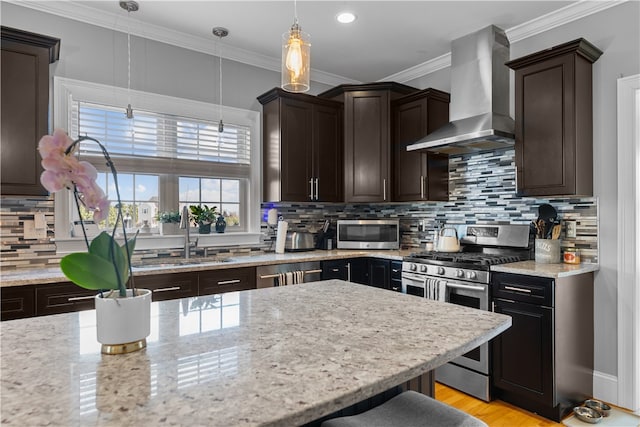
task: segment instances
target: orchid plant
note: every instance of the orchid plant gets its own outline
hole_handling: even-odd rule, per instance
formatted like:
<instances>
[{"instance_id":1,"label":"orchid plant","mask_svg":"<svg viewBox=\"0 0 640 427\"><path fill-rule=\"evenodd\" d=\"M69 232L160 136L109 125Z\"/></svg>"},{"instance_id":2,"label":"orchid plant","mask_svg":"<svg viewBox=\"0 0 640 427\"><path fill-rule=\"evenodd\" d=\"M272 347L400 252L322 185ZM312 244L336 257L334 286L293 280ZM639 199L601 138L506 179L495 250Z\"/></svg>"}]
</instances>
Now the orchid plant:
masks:
<instances>
[{"instance_id":1,"label":"orchid plant","mask_svg":"<svg viewBox=\"0 0 640 427\"><path fill-rule=\"evenodd\" d=\"M83 288L100 291L107 290L118 290L118 296L125 297L128 281L134 289L131 261L137 235L128 241L124 225L116 170L107 150L98 140L87 136L82 136L75 140L71 139L64 130L56 129L52 135L46 135L41 138L38 146L44 170L41 176L41 183L49 192L55 193L67 188L72 191L82 226L84 240L87 247L87 252L70 253L61 259L60 266L63 273L74 283ZM93 218L96 223L107 219L110 207L110 203L104 192L96 183L97 171L89 162L79 160L77 153L79 145L82 141L95 142L99 147L113 176L118 203L116 220L110 233L103 231L89 243L80 209L81 205L93 213ZM125 243L121 246L115 241L115 234L120 223Z\"/></svg>"}]
</instances>

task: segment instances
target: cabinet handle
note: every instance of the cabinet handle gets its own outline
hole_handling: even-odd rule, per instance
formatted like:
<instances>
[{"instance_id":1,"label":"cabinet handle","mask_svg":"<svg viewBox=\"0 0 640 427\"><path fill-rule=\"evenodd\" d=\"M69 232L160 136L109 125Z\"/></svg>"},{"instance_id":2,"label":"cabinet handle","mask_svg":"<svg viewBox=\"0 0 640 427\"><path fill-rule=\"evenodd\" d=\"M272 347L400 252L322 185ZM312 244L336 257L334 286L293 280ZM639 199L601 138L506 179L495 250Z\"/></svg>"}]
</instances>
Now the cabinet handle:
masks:
<instances>
[{"instance_id":1,"label":"cabinet handle","mask_svg":"<svg viewBox=\"0 0 640 427\"><path fill-rule=\"evenodd\" d=\"M491 311L494 312L495 312L495 301L492 301L491 304Z\"/></svg>"},{"instance_id":2,"label":"cabinet handle","mask_svg":"<svg viewBox=\"0 0 640 427\"><path fill-rule=\"evenodd\" d=\"M233 280L218 281L217 284L220 285L224 285L240 283L242 281L239 279L231 279Z\"/></svg>"},{"instance_id":3,"label":"cabinet handle","mask_svg":"<svg viewBox=\"0 0 640 427\"><path fill-rule=\"evenodd\" d=\"M309 196L312 201L314 200L313 187L313 178L310 178L309 180L310 188L310 192Z\"/></svg>"},{"instance_id":4,"label":"cabinet handle","mask_svg":"<svg viewBox=\"0 0 640 427\"><path fill-rule=\"evenodd\" d=\"M394 291L399 291L400 288L398 287L392 287L391 289Z\"/></svg>"},{"instance_id":5,"label":"cabinet handle","mask_svg":"<svg viewBox=\"0 0 640 427\"><path fill-rule=\"evenodd\" d=\"M73 302L77 301L90 300L95 298L95 294L90 296L74 297L68 298L68 302Z\"/></svg>"},{"instance_id":6,"label":"cabinet handle","mask_svg":"<svg viewBox=\"0 0 640 427\"><path fill-rule=\"evenodd\" d=\"M153 293L161 292L165 292L172 291L181 290L181 287L179 286L172 286L174 287L161 288L152 290Z\"/></svg>"},{"instance_id":7,"label":"cabinet handle","mask_svg":"<svg viewBox=\"0 0 640 427\"><path fill-rule=\"evenodd\" d=\"M386 191L386 178L383 178L383 201L385 201L387 200Z\"/></svg>"},{"instance_id":8,"label":"cabinet handle","mask_svg":"<svg viewBox=\"0 0 640 427\"><path fill-rule=\"evenodd\" d=\"M315 200L317 201L319 198L319 178L315 178Z\"/></svg>"},{"instance_id":9,"label":"cabinet handle","mask_svg":"<svg viewBox=\"0 0 640 427\"><path fill-rule=\"evenodd\" d=\"M332 272L339 272L340 269L336 268L332 269Z\"/></svg>"},{"instance_id":10,"label":"cabinet handle","mask_svg":"<svg viewBox=\"0 0 640 427\"><path fill-rule=\"evenodd\" d=\"M395 273L396 273L400 271L397 269L392 269L392 272Z\"/></svg>"},{"instance_id":11,"label":"cabinet handle","mask_svg":"<svg viewBox=\"0 0 640 427\"><path fill-rule=\"evenodd\" d=\"M516 164L515 169L515 191L517 194L518 190L518 167Z\"/></svg>"},{"instance_id":12,"label":"cabinet handle","mask_svg":"<svg viewBox=\"0 0 640 427\"><path fill-rule=\"evenodd\" d=\"M347 272L347 281L351 282L351 266L350 262L346 264Z\"/></svg>"},{"instance_id":13,"label":"cabinet handle","mask_svg":"<svg viewBox=\"0 0 640 427\"><path fill-rule=\"evenodd\" d=\"M421 194L421 198L424 199L424 186L425 188L424 181L424 176L420 176L420 180Z\"/></svg>"},{"instance_id":14,"label":"cabinet handle","mask_svg":"<svg viewBox=\"0 0 640 427\"><path fill-rule=\"evenodd\" d=\"M522 288L511 286L506 286L505 284L504 288L505 290L509 290L514 291L528 293L530 294L532 291L529 289Z\"/></svg>"}]
</instances>

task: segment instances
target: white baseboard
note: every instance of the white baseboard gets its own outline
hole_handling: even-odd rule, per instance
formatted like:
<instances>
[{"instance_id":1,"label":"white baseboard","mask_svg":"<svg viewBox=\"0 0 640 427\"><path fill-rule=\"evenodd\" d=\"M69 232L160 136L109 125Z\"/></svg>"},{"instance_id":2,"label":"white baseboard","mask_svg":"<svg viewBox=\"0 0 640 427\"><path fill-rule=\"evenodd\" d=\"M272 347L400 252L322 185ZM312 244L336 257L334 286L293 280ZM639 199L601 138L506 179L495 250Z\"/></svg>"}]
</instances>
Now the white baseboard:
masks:
<instances>
[{"instance_id":1,"label":"white baseboard","mask_svg":"<svg viewBox=\"0 0 640 427\"><path fill-rule=\"evenodd\" d=\"M618 404L618 381L617 376L615 376L597 371L594 371L593 378L593 398L616 405Z\"/></svg>"}]
</instances>

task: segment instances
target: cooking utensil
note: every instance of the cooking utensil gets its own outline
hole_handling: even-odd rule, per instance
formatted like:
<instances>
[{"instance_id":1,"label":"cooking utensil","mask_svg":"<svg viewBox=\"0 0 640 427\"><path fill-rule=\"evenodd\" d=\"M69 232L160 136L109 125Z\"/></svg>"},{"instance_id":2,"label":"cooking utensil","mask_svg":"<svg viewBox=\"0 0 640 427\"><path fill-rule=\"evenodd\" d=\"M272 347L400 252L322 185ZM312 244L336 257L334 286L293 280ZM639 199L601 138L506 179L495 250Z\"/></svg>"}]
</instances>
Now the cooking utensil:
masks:
<instances>
[{"instance_id":1,"label":"cooking utensil","mask_svg":"<svg viewBox=\"0 0 640 427\"><path fill-rule=\"evenodd\" d=\"M551 238L554 239L554 240L559 238L561 230L561 228L560 224L557 224L553 226L552 231Z\"/></svg>"}]
</instances>

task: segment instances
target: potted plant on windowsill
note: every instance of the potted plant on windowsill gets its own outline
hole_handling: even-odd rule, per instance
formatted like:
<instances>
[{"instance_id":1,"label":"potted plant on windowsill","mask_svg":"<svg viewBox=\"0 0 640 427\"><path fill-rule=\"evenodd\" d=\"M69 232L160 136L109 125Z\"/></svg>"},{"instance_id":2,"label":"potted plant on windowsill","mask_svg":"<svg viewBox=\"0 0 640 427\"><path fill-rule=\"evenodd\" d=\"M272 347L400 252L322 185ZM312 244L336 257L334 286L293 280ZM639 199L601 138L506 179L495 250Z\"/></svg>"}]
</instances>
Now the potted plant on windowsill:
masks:
<instances>
[{"instance_id":1,"label":"potted plant on windowsill","mask_svg":"<svg viewBox=\"0 0 640 427\"><path fill-rule=\"evenodd\" d=\"M198 226L198 230L199 234L209 234L211 231L211 224L216 221L217 215L217 206L210 208L206 205L201 206L199 205L190 205L189 207L192 217L194 221Z\"/></svg>"},{"instance_id":2,"label":"potted plant on windowsill","mask_svg":"<svg viewBox=\"0 0 640 427\"><path fill-rule=\"evenodd\" d=\"M126 353L144 348L150 331L150 310L151 294L149 290L135 288L131 261L137 237L128 239L124 223L116 170L107 150L98 140L85 136L73 140L62 130L56 129L53 134L43 136L39 142L38 149L42 158L43 172L40 179L43 186L50 192L55 193L67 188L73 192L75 203L80 219L87 251L68 254L60 260L60 267L65 276L78 286L99 292L95 298L97 333L97 339L102 345L102 352L108 354ZM97 171L89 162L79 160L77 154L80 143L85 141L94 143L98 145L113 177L118 204L115 208L116 217L110 232L103 231L90 242L86 234L81 207L93 212L93 220L98 223L109 217L110 203L102 189L96 183ZM115 238L116 232L120 228L125 242L120 246Z\"/></svg>"},{"instance_id":3,"label":"potted plant on windowsill","mask_svg":"<svg viewBox=\"0 0 640 427\"><path fill-rule=\"evenodd\" d=\"M157 214L157 220L159 221L160 227L159 225L161 235L174 235L179 234L180 212L178 211L162 211Z\"/></svg>"}]
</instances>

